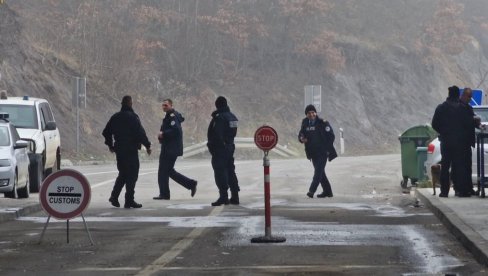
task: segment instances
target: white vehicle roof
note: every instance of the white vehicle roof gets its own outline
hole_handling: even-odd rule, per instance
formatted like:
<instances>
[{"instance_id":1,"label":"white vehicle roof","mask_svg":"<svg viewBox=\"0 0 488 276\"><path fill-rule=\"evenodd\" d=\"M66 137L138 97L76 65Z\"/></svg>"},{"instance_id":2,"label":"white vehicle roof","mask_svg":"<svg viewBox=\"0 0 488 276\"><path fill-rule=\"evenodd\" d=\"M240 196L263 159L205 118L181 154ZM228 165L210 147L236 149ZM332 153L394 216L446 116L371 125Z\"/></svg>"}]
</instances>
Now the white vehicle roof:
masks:
<instances>
[{"instance_id":1,"label":"white vehicle roof","mask_svg":"<svg viewBox=\"0 0 488 276\"><path fill-rule=\"evenodd\" d=\"M35 105L36 102L47 102L47 100L39 98L38 98L26 96L22 97L9 97L6 99L0 99L0 104L6 104L25 105L31 105L31 106Z\"/></svg>"}]
</instances>

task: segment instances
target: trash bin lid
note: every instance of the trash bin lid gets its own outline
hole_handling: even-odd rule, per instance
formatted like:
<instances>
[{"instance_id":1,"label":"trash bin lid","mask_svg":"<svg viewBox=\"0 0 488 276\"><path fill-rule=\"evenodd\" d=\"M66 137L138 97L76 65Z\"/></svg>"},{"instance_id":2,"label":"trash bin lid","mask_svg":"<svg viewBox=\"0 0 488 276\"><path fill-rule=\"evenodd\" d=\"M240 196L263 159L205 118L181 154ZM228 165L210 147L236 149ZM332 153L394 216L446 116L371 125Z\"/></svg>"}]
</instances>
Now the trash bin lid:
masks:
<instances>
[{"instance_id":1,"label":"trash bin lid","mask_svg":"<svg viewBox=\"0 0 488 276\"><path fill-rule=\"evenodd\" d=\"M399 138L422 138L433 139L437 137L438 135L436 131L429 125L419 125L410 128L406 130L403 134L401 134Z\"/></svg>"}]
</instances>

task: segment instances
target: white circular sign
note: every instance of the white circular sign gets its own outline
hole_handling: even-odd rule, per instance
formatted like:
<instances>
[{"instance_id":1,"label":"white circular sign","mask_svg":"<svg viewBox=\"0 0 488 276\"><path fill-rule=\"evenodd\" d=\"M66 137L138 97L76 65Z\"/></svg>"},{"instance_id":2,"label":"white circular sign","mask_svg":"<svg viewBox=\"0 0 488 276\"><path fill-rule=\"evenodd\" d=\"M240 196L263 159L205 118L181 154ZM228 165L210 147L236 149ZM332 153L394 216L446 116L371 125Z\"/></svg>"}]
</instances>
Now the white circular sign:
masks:
<instances>
[{"instance_id":1,"label":"white circular sign","mask_svg":"<svg viewBox=\"0 0 488 276\"><path fill-rule=\"evenodd\" d=\"M59 219L70 219L79 215L85 210L89 203L91 196L91 188L89 183L84 175L77 171L69 169L63 169L48 176L42 183L39 195L42 208L50 215Z\"/></svg>"}]
</instances>

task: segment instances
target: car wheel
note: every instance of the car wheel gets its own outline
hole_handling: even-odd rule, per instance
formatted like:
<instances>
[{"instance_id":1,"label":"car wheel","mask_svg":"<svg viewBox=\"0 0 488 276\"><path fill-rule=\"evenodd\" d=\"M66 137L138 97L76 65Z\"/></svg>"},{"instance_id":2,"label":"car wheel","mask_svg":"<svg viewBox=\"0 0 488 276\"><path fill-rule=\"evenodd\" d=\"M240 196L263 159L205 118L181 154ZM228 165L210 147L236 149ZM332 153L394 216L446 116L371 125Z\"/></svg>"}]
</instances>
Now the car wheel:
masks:
<instances>
[{"instance_id":1,"label":"car wheel","mask_svg":"<svg viewBox=\"0 0 488 276\"><path fill-rule=\"evenodd\" d=\"M61 154L59 148L56 155L56 169L59 170L61 169Z\"/></svg>"},{"instance_id":2,"label":"car wheel","mask_svg":"<svg viewBox=\"0 0 488 276\"><path fill-rule=\"evenodd\" d=\"M19 189L18 193L18 197L21 198L28 198L30 193L30 186L29 179L29 175L26 176L27 179L24 187L20 189Z\"/></svg>"},{"instance_id":3,"label":"car wheel","mask_svg":"<svg viewBox=\"0 0 488 276\"><path fill-rule=\"evenodd\" d=\"M6 198L18 198L17 187L18 178L17 171L16 172L14 178L13 188L11 192L6 192L5 195Z\"/></svg>"},{"instance_id":4,"label":"car wheel","mask_svg":"<svg viewBox=\"0 0 488 276\"><path fill-rule=\"evenodd\" d=\"M38 192L40 188L42 181L43 175L42 160L39 155L35 160L35 161L31 162L29 170L29 174L30 180L29 179L30 185L30 191L33 192Z\"/></svg>"},{"instance_id":5,"label":"car wheel","mask_svg":"<svg viewBox=\"0 0 488 276\"><path fill-rule=\"evenodd\" d=\"M60 158L59 154L56 154L56 158L54 162L53 168L51 169L51 173L53 173L59 171L60 167Z\"/></svg>"}]
</instances>

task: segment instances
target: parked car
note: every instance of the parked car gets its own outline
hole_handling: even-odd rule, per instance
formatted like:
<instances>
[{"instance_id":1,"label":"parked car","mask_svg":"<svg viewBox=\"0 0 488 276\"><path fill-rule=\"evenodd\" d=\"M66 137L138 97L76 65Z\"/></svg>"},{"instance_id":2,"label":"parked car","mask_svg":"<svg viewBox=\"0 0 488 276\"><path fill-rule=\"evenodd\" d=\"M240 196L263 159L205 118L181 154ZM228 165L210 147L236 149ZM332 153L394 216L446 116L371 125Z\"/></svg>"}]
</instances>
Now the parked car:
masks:
<instances>
[{"instance_id":1,"label":"parked car","mask_svg":"<svg viewBox=\"0 0 488 276\"><path fill-rule=\"evenodd\" d=\"M8 121L8 114L0 113L0 193L4 193L5 197L12 198L25 198L29 197L30 186L29 183L29 167L28 146L29 142L21 139L14 125Z\"/></svg>"},{"instance_id":2,"label":"parked car","mask_svg":"<svg viewBox=\"0 0 488 276\"><path fill-rule=\"evenodd\" d=\"M429 179L432 179L431 168L432 164L440 164L441 158L440 142L437 137L428 145L427 152L427 159L424 165L425 170ZM485 106L474 106L473 109L475 114L481 118L482 124L488 125L488 106L484 105ZM475 145L475 148L471 148L472 150L472 182L477 185L477 149ZM488 172L488 144L485 144L484 148L485 164L485 172Z\"/></svg>"},{"instance_id":3,"label":"parked car","mask_svg":"<svg viewBox=\"0 0 488 276\"><path fill-rule=\"evenodd\" d=\"M0 99L0 112L5 112L9 114L9 119L16 127L21 138L30 141L29 147L30 151L29 153L30 165L29 169L30 181L30 190L33 192L38 192L43 179L52 172L60 169L61 156L60 135L50 106L47 100L25 96L23 97L6 97Z\"/></svg>"}]
</instances>

